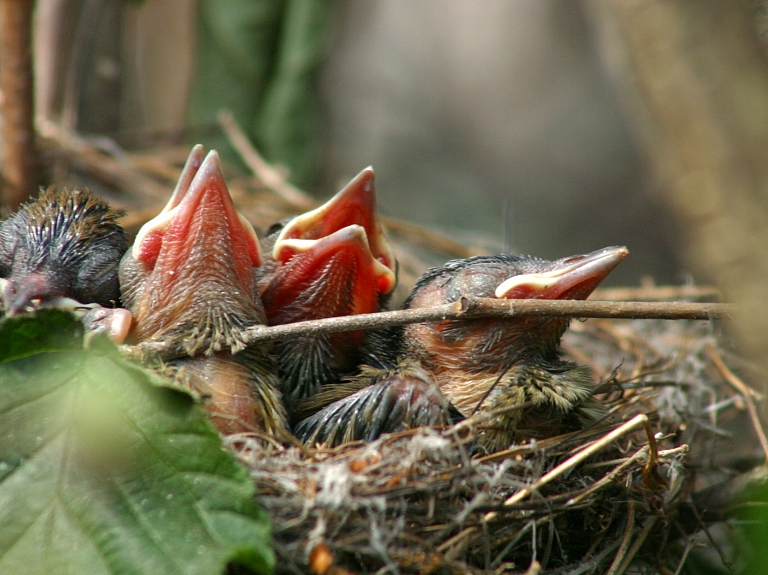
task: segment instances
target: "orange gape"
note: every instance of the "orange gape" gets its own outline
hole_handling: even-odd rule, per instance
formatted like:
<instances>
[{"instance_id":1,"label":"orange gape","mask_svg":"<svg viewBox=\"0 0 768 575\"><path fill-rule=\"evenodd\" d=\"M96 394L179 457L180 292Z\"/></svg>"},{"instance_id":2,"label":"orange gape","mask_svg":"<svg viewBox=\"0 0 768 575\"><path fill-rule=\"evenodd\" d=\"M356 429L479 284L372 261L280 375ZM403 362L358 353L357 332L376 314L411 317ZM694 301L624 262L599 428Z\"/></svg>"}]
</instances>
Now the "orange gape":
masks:
<instances>
[{"instance_id":1,"label":"orange gape","mask_svg":"<svg viewBox=\"0 0 768 575\"><path fill-rule=\"evenodd\" d=\"M260 273L259 288L269 325L277 325L300 321L378 312L396 284L396 261L384 235L376 213L374 174L372 168L366 168L330 200L318 208L294 218L283 226L277 225L265 240L265 265ZM276 346L284 392L288 405L316 394L324 384L339 382L344 376L354 372L368 349L366 332L354 331L304 338L280 343Z\"/></svg>"},{"instance_id":2,"label":"orange gape","mask_svg":"<svg viewBox=\"0 0 768 575\"><path fill-rule=\"evenodd\" d=\"M256 430L283 432L284 415L277 387L274 362L265 351L247 345L245 331L249 326L265 324L265 314L256 290L256 268L261 262L260 246L251 225L237 212L221 173L218 155L213 151L202 161L202 147L196 147L191 154L175 192L165 209L139 231L136 241L121 263L121 282L124 302L134 315L133 338L138 341L170 340L181 344L186 353L184 357L163 358L165 366L182 382L206 398L205 406L215 425L223 433Z\"/></svg>"}]
</instances>

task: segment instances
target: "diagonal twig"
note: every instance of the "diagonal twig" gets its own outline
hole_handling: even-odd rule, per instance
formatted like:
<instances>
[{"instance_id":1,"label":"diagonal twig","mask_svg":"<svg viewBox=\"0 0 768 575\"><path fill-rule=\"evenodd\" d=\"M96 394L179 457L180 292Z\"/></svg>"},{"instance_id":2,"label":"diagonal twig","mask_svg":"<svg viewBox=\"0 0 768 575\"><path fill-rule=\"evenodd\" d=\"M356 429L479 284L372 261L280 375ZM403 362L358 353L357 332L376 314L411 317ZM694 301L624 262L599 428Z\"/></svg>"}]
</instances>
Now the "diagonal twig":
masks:
<instances>
[{"instance_id":1,"label":"diagonal twig","mask_svg":"<svg viewBox=\"0 0 768 575\"><path fill-rule=\"evenodd\" d=\"M523 488L504 501L503 506L512 506L520 502L539 489L575 467L588 458L609 445L619 438L633 431L640 426L644 427L649 441L648 445L650 453L647 466L654 464L658 459L657 445L647 415L639 414L561 463L528 487ZM453 547L452 553L456 553L465 545L468 538L477 532L477 526L472 526L464 529L439 546L437 551L446 552ZM484 521L492 521L498 518L500 512L492 511L485 514Z\"/></svg>"},{"instance_id":2,"label":"diagonal twig","mask_svg":"<svg viewBox=\"0 0 768 575\"><path fill-rule=\"evenodd\" d=\"M752 423L764 453L768 461L768 439L762 427L753 398L756 396L761 399L760 395L749 387L728 368L722 360L719 354L714 346L710 345L706 350L707 355L729 384L730 384L741 394L744 401Z\"/></svg>"},{"instance_id":3,"label":"diagonal twig","mask_svg":"<svg viewBox=\"0 0 768 575\"><path fill-rule=\"evenodd\" d=\"M617 439L627 434L640 426L646 427L649 443L650 454L649 463L654 463L658 458L655 439L652 432L649 428L649 418L644 414L640 414L623 424L594 443L583 449L579 452L551 470L530 486L522 489L503 502L506 507L518 503L534 492L562 475L602 449L613 443ZM486 515L486 520L490 520L497 516L497 512L491 512Z\"/></svg>"},{"instance_id":4,"label":"diagonal twig","mask_svg":"<svg viewBox=\"0 0 768 575\"><path fill-rule=\"evenodd\" d=\"M626 469L631 466L637 461L645 457L650 449L650 444L644 446L603 477L581 492L567 501L565 506L570 506L578 504L592 494L598 491L611 482ZM659 457L666 457L670 455L689 452L689 447L686 443L673 449L663 451L658 453Z\"/></svg>"},{"instance_id":5,"label":"diagonal twig","mask_svg":"<svg viewBox=\"0 0 768 575\"><path fill-rule=\"evenodd\" d=\"M304 192L292 185L260 155L236 121L232 113L223 109L218 115L218 121L228 139L248 167L263 185L288 202L299 208L308 208L315 207L316 201Z\"/></svg>"}]
</instances>

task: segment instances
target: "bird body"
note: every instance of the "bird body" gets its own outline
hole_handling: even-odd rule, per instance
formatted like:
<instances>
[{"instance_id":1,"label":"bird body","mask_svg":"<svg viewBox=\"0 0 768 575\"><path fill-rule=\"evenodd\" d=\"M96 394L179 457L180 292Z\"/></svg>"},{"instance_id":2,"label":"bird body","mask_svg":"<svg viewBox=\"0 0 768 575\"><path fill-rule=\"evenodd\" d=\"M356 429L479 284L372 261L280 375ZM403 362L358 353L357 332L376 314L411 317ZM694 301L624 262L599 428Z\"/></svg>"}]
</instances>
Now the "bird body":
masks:
<instances>
[{"instance_id":1,"label":"bird body","mask_svg":"<svg viewBox=\"0 0 768 575\"><path fill-rule=\"evenodd\" d=\"M131 313L133 341L176 341L184 353L160 358L155 367L201 395L215 426L225 434L259 429L278 436L288 432L281 390L299 423L295 430L303 440L337 443L351 439L372 439L382 433L416 425L445 425L462 417L485 415L476 443L486 453L526 438L547 436L595 422L605 413L594 398L590 370L560 357L559 342L570 320L558 317L487 318L415 324L369 335L361 331L299 338L279 344L275 357L265 347L248 344L248 327L378 311L396 284L396 263L376 216L372 169L366 169L325 205L276 227L265 241L269 252L264 256L252 227L237 211L222 176L217 154L194 147L167 207L141 229L131 250L117 221L122 214L86 190L49 190L0 224L0 271L3 304L8 315L65 298L112 307L121 298ZM403 306L416 308L455 302L463 295L504 298L584 299L628 253L616 247L554 261L505 254L456 260L424 273ZM120 316L110 310L97 310L98 322Z\"/></svg>"},{"instance_id":2,"label":"bird body","mask_svg":"<svg viewBox=\"0 0 768 575\"><path fill-rule=\"evenodd\" d=\"M160 372L204 398L206 411L217 429L224 434L254 431L265 431L281 439L285 437L285 413L277 387L274 364L271 357L263 352L245 350L233 355L227 352L215 352L211 355L177 358L164 364Z\"/></svg>"},{"instance_id":3,"label":"bird body","mask_svg":"<svg viewBox=\"0 0 768 575\"><path fill-rule=\"evenodd\" d=\"M237 211L222 176L218 156L214 151L202 161L202 147L197 146L192 152L175 191L166 208L140 230L132 249L127 252L120 266L120 276L123 300L133 315L134 325L132 335L135 341L177 341L184 350L184 356L162 357L161 370L206 398L205 407L214 424L222 433L261 430L278 435L285 434L285 414L282 406L274 362L265 347L248 345L245 331L248 327L265 324L266 318L256 290L256 268L261 264L261 250L253 228Z\"/></svg>"},{"instance_id":4,"label":"bird body","mask_svg":"<svg viewBox=\"0 0 768 575\"><path fill-rule=\"evenodd\" d=\"M399 431L408 428L427 426L444 426L461 417L449 403L441 392L433 376L417 362L405 360L388 369L364 367L359 374L343 383L327 386L324 390L300 404L299 415L300 421L293 431L299 439L308 443L321 443L332 445L354 440L372 441L384 433Z\"/></svg>"},{"instance_id":5,"label":"bird body","mask_svg":"<svg viewBox=\"0 0 768 575\"><path fill-rule=\"evenodd\" d=\"M25 310L63 298L69 298L85 304L96 304L113 308L119 301L118 268L120 260L127 249L127 241L123 230L117 222L124 212L112 208L103 200L88 190L51 188L41 192L38 199L27 204L0 224L0 277L7 280L1 293L6 315L13 315Z\"/></svg>"}]
</instances>

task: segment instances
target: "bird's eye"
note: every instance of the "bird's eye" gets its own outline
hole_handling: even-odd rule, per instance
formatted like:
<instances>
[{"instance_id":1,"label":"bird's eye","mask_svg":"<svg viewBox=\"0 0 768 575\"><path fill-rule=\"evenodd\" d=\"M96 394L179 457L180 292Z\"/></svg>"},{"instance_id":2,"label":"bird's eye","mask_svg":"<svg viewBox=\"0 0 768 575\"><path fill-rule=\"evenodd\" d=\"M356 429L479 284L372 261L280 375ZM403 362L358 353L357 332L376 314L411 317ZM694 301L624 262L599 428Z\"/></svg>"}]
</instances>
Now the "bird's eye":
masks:
<instances>
[{"instance_id":1,"label":"bird's eye","mask_svg":"<svg viewBox=\"0 0 768 575\"><path fill-rule=\"evenodd\" d=\"M448 292L449 296L454 298L449 301L457 301L460 296L465 295L472 295L480 297L492 297L494 291L499 282L498 278L484 270L475 270L471 269L463 273L456 276L449 287Z\"/></svg>"},{"instance_id":2,"label":"bird's eye","mask_svg":"<svg viewBox=\"0 0 768 575\"><path fill-rule=\"evenodd\" d=\"M266 233L267 236L277 233L282 230L285 226L285 222L284 221L280 221L273 224L269 227Z\"/></svg>"}]
</instances>

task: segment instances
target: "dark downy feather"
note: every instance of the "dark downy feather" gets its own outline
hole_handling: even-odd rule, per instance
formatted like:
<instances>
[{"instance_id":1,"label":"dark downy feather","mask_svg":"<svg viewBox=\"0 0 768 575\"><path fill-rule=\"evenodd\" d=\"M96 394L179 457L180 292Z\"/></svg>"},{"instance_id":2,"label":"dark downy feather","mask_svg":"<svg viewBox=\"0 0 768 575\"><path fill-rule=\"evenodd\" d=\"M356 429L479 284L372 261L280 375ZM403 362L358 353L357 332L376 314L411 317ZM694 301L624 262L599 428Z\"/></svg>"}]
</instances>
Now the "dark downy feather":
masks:
<instances>
[{"instance_id":1,"label":"dark downy feather","mask_svg":"<svg viewBox=\"0 0 768 575\"><path fill-rule=\"evenodd\" d=\"M328 404L312 415L302 420L295 428L295 435L304 442L337 445L346 441L359 440L372 441L382 434L422 426L443 426L461 419L461 415L444 399L431 375L416 363L405 361L392 370L376 370L368 367L357 377L342 384L325 387L327 389L306 401L313 405L305 406L308 411L313 411L317 405ZM343 394L349 394L341 399L335 399Z\"/></svg>"}]
</instances>

